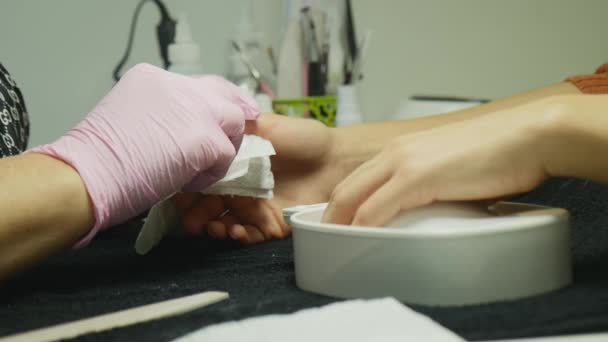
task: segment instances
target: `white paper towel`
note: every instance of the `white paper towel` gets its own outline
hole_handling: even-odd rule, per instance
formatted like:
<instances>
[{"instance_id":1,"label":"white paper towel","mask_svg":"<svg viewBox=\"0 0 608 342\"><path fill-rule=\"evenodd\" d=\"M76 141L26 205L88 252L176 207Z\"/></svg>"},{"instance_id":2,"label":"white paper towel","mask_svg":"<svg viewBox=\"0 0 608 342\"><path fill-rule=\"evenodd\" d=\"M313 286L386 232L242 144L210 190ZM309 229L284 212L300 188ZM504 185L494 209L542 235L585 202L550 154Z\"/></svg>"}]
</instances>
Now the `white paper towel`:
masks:
<instances>
[{"instance_id":1,"label":"white paper towel","mask_svg":"<svg viewBox=\"0 0 608 342\"><path fill-rule=\"evenodd\" d=\"M360 341L389 342L397 341L404 342L463 342L462 338L427 317L416 312L403 305L393 298L370 300L354 300L330 304L320 308L307 309L289 315L272 315L219 324L207 327L174 340L174 342L222 342L226 341L237 342L280 342L341 341L356 342Z\"/></svg>"},{"instance_id":2,"label":"white paper towel","mask_svg":"<svg viewBox=\"0 0 608 342\"><path fill-rule=\"evenodd\" d=\"M245 135L240 148L224 178L207 188L201 191L205 194L234 195L269 199L273 197L274 179L271 169L270 156L275 154L275 150L269 141L255 135ZM165 200L152 207L138 236L135 245L136 253L145 254L158 244L166 234L178 224L178 219L174 205L171 200Z\"/></svg>"}]
</instances>

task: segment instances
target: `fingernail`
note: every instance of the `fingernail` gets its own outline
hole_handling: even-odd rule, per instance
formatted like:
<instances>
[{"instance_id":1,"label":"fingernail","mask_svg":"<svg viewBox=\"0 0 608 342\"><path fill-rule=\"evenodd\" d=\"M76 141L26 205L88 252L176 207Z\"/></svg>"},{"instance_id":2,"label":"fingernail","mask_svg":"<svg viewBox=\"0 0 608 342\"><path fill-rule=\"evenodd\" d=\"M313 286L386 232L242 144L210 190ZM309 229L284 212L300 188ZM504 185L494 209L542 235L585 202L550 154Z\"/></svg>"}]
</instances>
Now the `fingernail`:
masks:
<instances>
[{"instance_id":1,"label":"fingernail","mask_svg":"<svg viewBox=\"0 0 608 342\"><path fill-rule=\"evenodd\" d=\"M241 227L234 225L236 226L233 226L228 229L228 233L232 239L237 240L239 239L238 227L239 228Z\"/></svg>"}]
</instances>

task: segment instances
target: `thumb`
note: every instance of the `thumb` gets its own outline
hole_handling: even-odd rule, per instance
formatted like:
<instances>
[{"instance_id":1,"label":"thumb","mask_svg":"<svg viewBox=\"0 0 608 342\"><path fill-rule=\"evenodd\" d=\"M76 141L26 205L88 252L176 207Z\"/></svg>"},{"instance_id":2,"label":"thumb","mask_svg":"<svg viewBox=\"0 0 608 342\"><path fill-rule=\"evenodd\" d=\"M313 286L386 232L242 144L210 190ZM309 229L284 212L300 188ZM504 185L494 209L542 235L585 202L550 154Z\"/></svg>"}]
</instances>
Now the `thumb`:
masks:
<instances>
[{"instance_id":1,"label":"thumb","mask_svg":"<svg viewBox=\"0 0 608 342\"><path fill-rule=\"evenodd\" d=\"M215 117L221 129L230 140L237 151L239 148L245 128L246 117L244 112L238 104L226 101L221 101L215 104L214 109L216 114Z\"/></svg>"},{"instance_id":2,"label":"thumb","mask_svg":"<svg viewBox=\"0 0 608 342\"><path fill-rule=\"evenodd\" d=\"M288 117L271 113L263 113L255 120L247 120L245 124L245 128L244 130L245 134L250 134L257 135L263 138L268 138L271 132L276 125L282 120L288 119Z\"/></svg>"},{"instance_id":3,"label":"thumb","mask_svg":"<svg viewBox=\"0 0 608 342\"><path fill-rule=\"evenodd\" d=\"M211 166L209 166L201 172L199 173L183 187L183 192L199 192L203 190L223 178L226 174L236 154L236 148L233 143L229 138L224 136L224 141L217 145L217 155L215 159L211 161L207 160L202 160L201 162Z\"/></svg>"}]
</instances>

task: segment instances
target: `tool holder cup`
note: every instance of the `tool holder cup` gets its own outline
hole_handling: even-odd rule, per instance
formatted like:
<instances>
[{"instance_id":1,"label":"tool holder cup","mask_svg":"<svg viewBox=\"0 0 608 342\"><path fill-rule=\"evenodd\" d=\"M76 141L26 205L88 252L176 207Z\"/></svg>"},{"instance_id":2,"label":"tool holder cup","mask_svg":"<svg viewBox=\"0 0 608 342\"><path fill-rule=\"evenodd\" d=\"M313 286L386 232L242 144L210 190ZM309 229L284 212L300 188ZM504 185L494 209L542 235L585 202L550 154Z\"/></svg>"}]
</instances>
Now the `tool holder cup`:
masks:
<instances>
[{"instance_id":1,"label":"tool holder cup","mask_svg":"<svg viewBox=\"0 0 608 342\"><path fill-rule=\"evenodd\" d=\"M332 96L312 96L310 97L287 99L277 99L272 102L272 108L275 113L289 116L315 119L330 127L336 127L336 113L337 109L336 102L336 97Z\"/></svg>"}]
</instances>

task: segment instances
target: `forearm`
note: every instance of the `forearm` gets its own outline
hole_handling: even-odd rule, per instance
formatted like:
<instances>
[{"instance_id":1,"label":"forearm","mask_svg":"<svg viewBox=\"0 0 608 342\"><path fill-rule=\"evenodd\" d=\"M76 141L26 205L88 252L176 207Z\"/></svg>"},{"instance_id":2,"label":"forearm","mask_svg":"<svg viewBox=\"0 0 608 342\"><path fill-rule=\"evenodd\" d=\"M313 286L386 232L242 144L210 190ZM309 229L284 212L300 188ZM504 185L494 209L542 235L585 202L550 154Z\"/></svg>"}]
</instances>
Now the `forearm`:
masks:
<instances>
[{"instance_id":1,"label":"forearm","mask_svg":"<svg viewBox=\"0 0 608 342\"><path fill-rule=\"evenodd\" d=\"M0 222L0 280L28 266L72 245L89 230L93 223L93 214L86 190L77 172L65 163L41 154L32 153L0 160L0 211L2 215Z\"/></svg>"},{"instance_id":2,"label":"forearm","mask_svg":"<svg viewBox=\"0 0 608 342\"><path fill-rule=\"evenodd\" d=\"M341 169L348 173L375 155L390 141L403 134L412 133L443 125L474 118L482 115L512 108L527 103L557 95L580 94L579 90L571 83L564 82L537 89L494 101L475 107L445 114L416 119L370 123L334 129L335 158Z\"/></svg>"}]
</instances>

